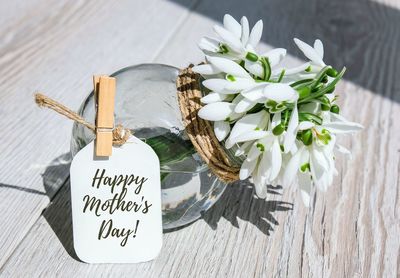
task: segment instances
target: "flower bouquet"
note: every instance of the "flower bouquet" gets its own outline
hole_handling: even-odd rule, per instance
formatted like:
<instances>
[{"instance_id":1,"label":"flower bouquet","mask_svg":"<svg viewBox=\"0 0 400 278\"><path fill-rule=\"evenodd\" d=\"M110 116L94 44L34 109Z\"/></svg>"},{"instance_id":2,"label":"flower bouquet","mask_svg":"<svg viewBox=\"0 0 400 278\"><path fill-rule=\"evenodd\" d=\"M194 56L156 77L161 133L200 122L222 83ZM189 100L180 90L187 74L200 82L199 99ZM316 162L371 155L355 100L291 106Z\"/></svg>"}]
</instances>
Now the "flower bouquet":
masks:
<instances>
[{"instance_id":1,"label":"flower bouquet","mask_svg":"<svg viewBox=\"0 0 400 278\"><path fill-rule=\"evenodd\" d=\"M312 46L298 39L293 40L309 61L293 68L279 66L286 55L286 49L277 48L261 54L257 52L256 48L260 41L264 22L259 20L250 31L248 19L243 16L239 24L231 15L224 15L223 26L215 26L214 30L219 38L203 38L199 45L205 55L206 63L194 67L193 71L202 75L204 79L202 85L208 89L200 101L205 105L197 112L200 118L213 122L215 137L228 149L235 148L234 155L242 159L239 175L241 180L249 178L254 183L257 195L261 198L267 197L267 184L277 184L285 186L298 183L304 204L309 205L310 191L313 185L324 192L331 184L336 173L334 150L348 154L348 150L336 142L336 134L356 132L363 127L359 124L348 121L340 114L340 109L336 101L335 87L345 73L345 68L339 71L328 65L323 61L324 51L322 42L317 39Z\"/></svg>"}]
</instances>

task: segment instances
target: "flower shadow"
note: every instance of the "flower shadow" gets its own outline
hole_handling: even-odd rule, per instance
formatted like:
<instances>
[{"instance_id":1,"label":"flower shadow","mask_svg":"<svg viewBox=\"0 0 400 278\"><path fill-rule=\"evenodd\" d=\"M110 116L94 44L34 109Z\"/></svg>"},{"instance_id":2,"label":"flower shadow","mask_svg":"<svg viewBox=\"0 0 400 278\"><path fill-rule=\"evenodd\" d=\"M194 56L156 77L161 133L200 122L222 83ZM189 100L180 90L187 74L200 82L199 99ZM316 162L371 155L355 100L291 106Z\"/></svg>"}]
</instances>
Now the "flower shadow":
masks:
<instances>
[{"instance_id":1,"label":"flower shadow","mask_svg":"<svg viewBox=\"0 0 400 278\"><path fill-rule=\"evenodd\" d=\"M253 186L247 181L240 181L232 184L228 186L218 202L208 211L204 213L203 218L212 229L217 229L219 220L224 217L235 227L239 228L239 224L238 219L250 222L258 228L262 232L268 236L274 230L274 226L280 225L274 215L274 212L293 210L293 204L291 203L277 200L265 200L256 197ZM268 186L268 193L274 195L281 195L280 190L283 188L280 186Z\"/></svg>"}]
</instances>

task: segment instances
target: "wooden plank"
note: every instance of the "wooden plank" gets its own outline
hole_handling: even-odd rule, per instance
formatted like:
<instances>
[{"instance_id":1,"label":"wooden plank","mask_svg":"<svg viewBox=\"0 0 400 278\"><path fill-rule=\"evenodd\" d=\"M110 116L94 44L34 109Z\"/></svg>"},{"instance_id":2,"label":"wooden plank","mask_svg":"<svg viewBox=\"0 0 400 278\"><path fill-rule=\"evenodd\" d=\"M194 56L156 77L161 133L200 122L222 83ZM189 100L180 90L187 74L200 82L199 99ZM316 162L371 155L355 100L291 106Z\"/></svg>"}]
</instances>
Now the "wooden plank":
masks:
<instances>
[{"instance_id":1,"label":"wooden plank","mask_svg":"<svg viewBox=\"0 0 400 278\"><path fill-rule=\"evenodd\" d=\"M327 193L317 192L313 198L314 206L306 210L294 188L286 189L284 195L270 195L267 201L255 198L251 185L244 183L230 186L215 207L205 215L205 219L198 221L189 227L164 235L164 247L159 257L153 262L135 265L87 265L73 259L71 226L68 185L63 189L32 229L29 235L21 244L3 268L1 275L17 275L44 276L56 273L66 278L77 273L83 277L99 275L154 277L241 277L245 276L272 277L328 276L333 277L395 277L397 272L397 260L399 249L398 177L399 153L387 151L387 143L398 151L400 134L392 131L390 137L387 129L400 129L400 123L394 121L396 112L400 113L400 105L345 82L339 90L355 92L346 96L343 104L345 112L362 100L367 104L374 102L376 111L382 113L382 117L371 117L371 107L367 105L362 109L345 114L349 117L356 117L368 128L354 138L348 138L342 142L353 151L353 160L338 159L338 169L341 173ZM379 138L371 137L379 131L384 134ZM376 169L376 161L382 162L383 167ZM28 270L24 265L32 266ZM45 263L43 257L49 258Z\"/></svg>"},{"instance_id":2,"label":"wooden plank","mask_svg":"<svg viewBox=\"0 0 400 278\"><path fill-rule=\"evenodd\" d=\"M186 9L169 2L140 0L138 1L83 1L33 1L27 5L22 1L0 2L0 10L2 15L10 11L14 13L5 24L0 26L0 36L5 39L0 43L0 124L2 128L0 150L0 209L2 213L0 220L0 266L5 262L36 221L55 193L68 177L69 169L69 145L72 123L52 112L39 110L33 102L33 92L39 90L56 99L75 110L92 88L91 77L96 73L111 73L123 67L151 60L186 15Z\"/></svg>"}]
</instances>

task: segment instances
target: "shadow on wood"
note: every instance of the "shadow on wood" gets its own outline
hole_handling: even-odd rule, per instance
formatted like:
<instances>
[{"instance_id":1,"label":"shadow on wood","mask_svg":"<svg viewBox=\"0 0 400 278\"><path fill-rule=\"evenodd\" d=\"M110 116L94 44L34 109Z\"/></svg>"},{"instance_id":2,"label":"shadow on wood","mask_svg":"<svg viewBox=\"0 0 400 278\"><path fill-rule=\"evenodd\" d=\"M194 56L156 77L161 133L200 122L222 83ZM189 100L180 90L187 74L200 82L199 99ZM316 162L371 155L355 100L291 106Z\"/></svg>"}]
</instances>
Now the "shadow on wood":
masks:
<instances>
[{"instance_id":1,"label":"shadow on wood","mask_svg":"<svg viewBox=\"0 0 400 278\"><path fill-rule=\"evenodd\" d=\"M62 244L65 249L71 257L78 261L80 261L74 250L73 243L72 222L71 199L69 179L69 172L71 157L69 153L67 153L55 159L49 164L42 176L45 190L51 201L48 207L44 210L42 214Z\"/></svg>"},{"instance_id":2,"label":"shadow on wood","mask_svg":"<svg viewBox=\"0 0 400 278\"><path fill-rule=\"evenodd\" d=\"M249 222L256 226L260 231L269 236L270 232L274 230L274 226L279 224L273 214L275 212L293 210L293 204L287 202L275 200L261 199L257 198L254 191L254 187L248 182L244 181L245 182L237 182L231 185L229 185L220 199L212 208L203 215L203 219L209 224L212 229L216 229L220 220L222 217L229 221L235 227L239 228L238 218ZM268 186L268 194L279 195L282 188L279 185L278 187Z\"/></svg>"},{"instance_id":3,"label":"shadow on wood","mask_svg":"<svg viewBox=\"0 0 400 278\"><path fill-rule=\"evenodd\" d=\"M343 77L375 93L400 103L400 80L394 73L400 71L400 57L397 53L400 45L400 10L388 6L374 1L346 0L339 0L335 1L325 0L317 1L313 0L297 1L266 0L244 1L239 0L225 1L218 1L204 0L197 3L193 9L197 13L204 15L220 23L225 13L229 13L238 20L243 16L247 16L251 25L261 18L264 24L262 41L274 47L282 47L287 49L289 54L305 60L303 55L294 44L293 38L297 37L311 44L318 38L324 42L326 63L340 69L345 66L349 69ZM190 1L169 0L183 6L189 5ZM197 42L193 42L193 48L197 47Z\"/></svg>"},{"instance_id":4,"label":"shadow on wood","mask_svg":"<svg viewBox=\"0 0 400 278\"><path fill-rule=\"evenodd\" d=\"M8 189L12 189L28 193L40 195L46 195L46 193L41 191L24 187L20 186L12 185L1 183L0 184L0 190L1 188Z\"/></svg>"},{"instance_id":5,"label":"shadow on wood","mask_svg":"<svg viewBox=\"0 0 400 278\"><path fill-rule=\"evenodd\" d=\"M44 217L62 244L65 249L71 257L78 261L80 261L75 252L73 245L72 215L71 206L71 201L70 186L69 179L63 187L60 190L57 195L43 213Z\"/></svg>"}]
</instances>

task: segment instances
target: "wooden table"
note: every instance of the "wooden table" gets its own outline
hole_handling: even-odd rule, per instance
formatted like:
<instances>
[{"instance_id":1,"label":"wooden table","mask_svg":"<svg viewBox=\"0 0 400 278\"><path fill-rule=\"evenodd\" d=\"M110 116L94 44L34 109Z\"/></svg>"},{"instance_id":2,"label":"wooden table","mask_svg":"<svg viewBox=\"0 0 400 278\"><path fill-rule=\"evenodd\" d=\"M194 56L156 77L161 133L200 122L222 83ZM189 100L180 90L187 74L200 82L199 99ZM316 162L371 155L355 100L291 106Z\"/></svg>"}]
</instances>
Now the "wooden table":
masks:
<instances>
[{"instance_id":1,"label":"wooden table","mask_svg":"<svg viewBox=\"0 0 400 278\"><path fill-rule=\"evenodd\" d=\"M239 0L220 2L209 0L61 1L16 0L0 2L0 139L0 272L2 277L287 277L395 277L400 275L400 238L399 174L400 140L400 2L395 0L285 1L275 0L243 1ZM212 25L220 21L226 11L236 16L247 15L253 24L258 17L264 20L263 48L287 47L293 64L303 58L293 45L292 38L296 36L309 42L318 37L325 42L326 60L337 66L348 65L348 73L339 88L343 114L349 119L364 124L365 130L353 137L343 138L341 142L352 150L353 160L337 158L337 167L340 174L327 192L314 192L310 209L304 207L295 188L279 189L265 201L256 198L249 183L234 184L227 189L222 198L203 218L188 227L164 235L164 246L158 258L152 262L133 265L88 265L73 258L69 193L69 145L72 123L54 113L38 109L33 102L33 91L40 90L76 110L92 87L91 76L97 73L111 73L125 66L147 62L164 63L182 67L191 62L201 62L202 56L196 45L202 35L212 35Z\"/></svg>"}]
</instances>

